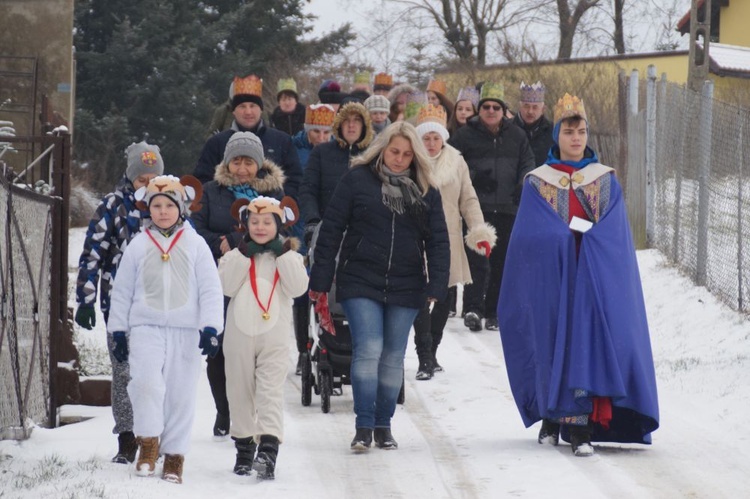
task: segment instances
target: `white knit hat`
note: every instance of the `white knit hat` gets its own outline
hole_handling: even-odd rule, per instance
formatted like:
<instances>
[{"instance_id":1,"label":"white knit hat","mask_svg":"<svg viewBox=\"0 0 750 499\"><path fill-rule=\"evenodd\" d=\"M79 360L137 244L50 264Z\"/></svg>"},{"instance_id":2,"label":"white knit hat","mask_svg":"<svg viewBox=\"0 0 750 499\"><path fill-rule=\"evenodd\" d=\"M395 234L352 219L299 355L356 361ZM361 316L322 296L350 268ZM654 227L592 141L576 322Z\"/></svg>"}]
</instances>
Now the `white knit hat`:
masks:
<instances>
[{"instance_id":1,"label":"white knit hat","mask_svg":"<svg viewBox=\"0 0 750 499\"><path fill-rule=\"evenodd\" d=\"M443 126L435 122L430 121L422 123L416 126L416 130L420 138L422 138L428 133L433 132L437 132L442 138L444 142L447 142L449 138L449 133L447 129Z\"/></svg>"}]
</instances>

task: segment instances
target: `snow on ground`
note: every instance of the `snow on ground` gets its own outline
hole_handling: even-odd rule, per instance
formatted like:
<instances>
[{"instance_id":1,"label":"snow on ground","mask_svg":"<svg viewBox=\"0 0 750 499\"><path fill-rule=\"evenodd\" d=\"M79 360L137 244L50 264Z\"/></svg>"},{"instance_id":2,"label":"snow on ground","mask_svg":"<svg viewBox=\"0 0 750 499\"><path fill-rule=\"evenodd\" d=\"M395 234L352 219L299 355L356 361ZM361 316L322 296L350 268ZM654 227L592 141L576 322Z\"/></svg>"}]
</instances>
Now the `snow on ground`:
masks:
<instances>
[{"instance_id":1,"label":"snow on ground","mask_svg":"<svg viewBox=\"0 0 750 499\"><path fill-rule=\"evenodd\" d=\"M296 355L290 355L285 398L286 439L280 451L275 482L263 482L233 475L234 449L231 440L216 443L210 435L215 411L205 375L201 379L192 448L185 461L183 486L135 476L133 467L109 463L117 448L110 408L63 406L62 413L91 418L83 422L54 429L36 428L28 441L0 441L0 497L217 498L243 497L370 498L452 498L517 497L710 498L750 497L750 427L745 421L750 402L750 321L733 312L667 265L655 249L638 253L651 330L661 407L661 428L653 434L653 446L597 444L594 458L574 458L567 443L555 448L536 444L537 425L525 430L518 415L508 385L499 336L496 332L469 333L458 318L450 319L437 357L446 370L430 381L415 381L417 359L411 343L406 358L406 403L397 408L392 427L400 448L395 451L372 450L357 456L348 451L354 422L350 387L345 387L343 396L332 398L330 414L321 413L317 395L309 408L300 405L300 378L292 373ZM80 333L79 340L103 349L103 327L100 319L94 331ZM81 230L71 231L71 264L74 268L82 245Z\"/></svg>"}]
</instances>

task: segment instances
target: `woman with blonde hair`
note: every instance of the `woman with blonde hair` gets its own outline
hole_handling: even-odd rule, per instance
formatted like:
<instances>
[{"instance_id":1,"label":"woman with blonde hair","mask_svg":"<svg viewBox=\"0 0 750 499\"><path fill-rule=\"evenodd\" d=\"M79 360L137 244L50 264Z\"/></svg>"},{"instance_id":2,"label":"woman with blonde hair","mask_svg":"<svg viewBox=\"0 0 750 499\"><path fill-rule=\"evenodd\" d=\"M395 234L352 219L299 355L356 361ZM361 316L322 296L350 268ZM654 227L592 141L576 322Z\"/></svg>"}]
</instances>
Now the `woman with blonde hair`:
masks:
<instances>
[{"instance_id":1,"label":"woman with blonde hair","mask_svg":"<svg viewBox=\"0 0 750 499\"><path fill-rule=\"evenodd\" d=\"M419 310L429 301L443 300L446 294L450 261L448 236L440 194L431 184L429 158L413 125L402 121L387 127L366 151L352 161L352 168L342 177L324 214L315 251L315 259L310 278L310 298L317 301L329 290L336 274L336 299L342 304L350 326L353 347L351 371L356 433L351 445L352 450L359 452L369 448L373 439L379 448L396 449L397 444L391 432L391 420L402 383L404 357L410 329Z\"/></svg>"}]
</instances>

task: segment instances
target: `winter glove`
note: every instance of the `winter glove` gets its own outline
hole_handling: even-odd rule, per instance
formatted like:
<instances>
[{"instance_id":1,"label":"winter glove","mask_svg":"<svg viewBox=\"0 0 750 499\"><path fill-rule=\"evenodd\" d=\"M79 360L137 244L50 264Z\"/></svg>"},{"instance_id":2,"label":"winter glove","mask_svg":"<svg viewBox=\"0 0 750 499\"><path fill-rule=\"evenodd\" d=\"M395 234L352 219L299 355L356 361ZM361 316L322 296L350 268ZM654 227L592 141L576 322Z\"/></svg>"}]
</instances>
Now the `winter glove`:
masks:
<instances>
[{"instance_id":1,"label":"winter glove","mask_svg":"<svg viewBox=\"0 0 750 499\"><path fill-rule=\"evenodd\" d=\"M212 327L207 327L200 331L200 336L199 347L202 355L207 355L212 358L216 356L220 348L220 344L216 330Z\"/></svg>"},{"instance_id":2,"label":"winter glove","mask_svg":"<svg viewBox=\"0 0 750 499\"><path fill-rule=\"evenodd\" d=\"M334 336L336 333L330 313L327 293L310 290L308 295L311 301L315 302L314 311L322 328Z\"/></svg>"},{"instance_id":3,"label":"winter glove","mask_svg":"<svg viewBox=\"0 0 750 499\"><path fill-rule=\"evenodd\" d=\"M477 243L477 247L484 250L485 256L487 258L489 258L491 253L491 247L488 241L480 241Z\"/></svg>"},{"instance_id":4,"label":"winter glove","mask_svg":"<svg viewBox=\"0 0 750 499\"><path fill-rule=\"evenodd\" d=\"M90 330L96 325L96 315L94 307L90 306L80 305L77 310L75 316L75 322L81 327L85 329Z\"/></svg>"},{"instance_id":5,"label":"winter glove","mask_svg":"<svg viewBox=\"0 0 750 499\"><path fill-rule=\"evenodd\" d=\"M123 331L117 331L113 333L113 338L115 346L112 351L113 355L118 362L127 362L129 355L129 351L126 333Z\"/></svg>"},{"instance_id":6,"label":"winter glove","mask_svg":"<svg viewBox=\"0 0 750 499\"><path fill-rule=\"evenodd\" d=\"M319 222L310 222L305 225L304 230L304 240L305 244L308 248L311 246L311 242L316 228Z\"/></svg>"}]
</instances>

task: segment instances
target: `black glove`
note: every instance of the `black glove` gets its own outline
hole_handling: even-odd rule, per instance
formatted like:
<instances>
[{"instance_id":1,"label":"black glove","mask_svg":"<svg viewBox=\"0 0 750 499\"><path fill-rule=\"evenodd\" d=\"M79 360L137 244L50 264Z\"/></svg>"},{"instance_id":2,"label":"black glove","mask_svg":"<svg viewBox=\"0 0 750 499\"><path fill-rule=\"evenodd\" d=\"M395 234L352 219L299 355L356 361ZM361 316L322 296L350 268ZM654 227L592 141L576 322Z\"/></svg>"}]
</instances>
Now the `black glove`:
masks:
<instances>
[{"instance_id":1,"label":"black glove","mask_svg":"<svg viewBox=\"0 0 750 499\"><path fill-rule=\"evenodd\" d=\"M318 222L310 222L305 225L304 230L304 240L305 244L308 248L311 246L311 242L315 231L318 224Z\"/></svg>"},{"instance_id":2,"label":"black glove","mask_svg":"<svg viewBox=\"0 0 750 499\"><path fill-rule=\"evenodd\" d=\"M113 333L113 338L115 346L112 351L115 358L119 363L128 362L129 352L126 334L124 331L117 331Z\"/></svg>"},{"instance_id":3,"label":"black glove","mask_svg":"<svg viewBox=\"0 0 750 499\"><path fill-rule=\"evenodd\" d=\"M219 350L220 344L216 329L211 327L207 327L200 331L200 337L199 346L202 355L207 355L212 358L215 357Z\"/></svg>"},{"instance_id":4,"label":"black glove","mask_svg":"<svg viewBox=\"0 0 750 499\"><path fill-rule=\"evenodd\" d=\"M77 310L75 316L75 322L81 327L85 329L90 330L96 325L96 315L95 310L93 306L80 305Z\"/></svg>"}]
</instances>

